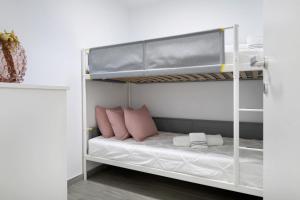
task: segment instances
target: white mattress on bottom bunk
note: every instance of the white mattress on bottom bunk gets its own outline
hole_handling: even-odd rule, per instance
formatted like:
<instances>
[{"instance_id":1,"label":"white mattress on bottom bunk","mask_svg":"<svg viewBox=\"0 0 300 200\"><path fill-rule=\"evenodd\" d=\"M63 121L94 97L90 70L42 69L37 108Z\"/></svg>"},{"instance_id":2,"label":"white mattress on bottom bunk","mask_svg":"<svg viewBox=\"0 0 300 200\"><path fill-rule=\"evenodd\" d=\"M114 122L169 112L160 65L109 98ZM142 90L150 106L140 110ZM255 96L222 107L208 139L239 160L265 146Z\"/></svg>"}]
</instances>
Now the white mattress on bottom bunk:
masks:
<instances>
[{"instance_id":1,"label":"white mattress on bottom bunk","mask_svg":"<svg viewBox=\"0 0 300 200\"><path fill-rule=\"evenodd\" d=\"M233 143L232 138L224 138L224 145L211 147L205 150L197 150L186 147L177 147L172 144L172 138L181 134L159 132L158 135L148 138L142 142L138 142L131 138L121 141L114 138L104 138L100 136L89 140L89 155L118 161L123 163L153 168L181 173L215 180L233 182ZM263 156L262 152L257 152L246 150L240 150L240 183L243 185L262 188L262 184ZM250 140L240 139L240 146L245 146L249 147L262 148L262 141L256 140Z\"/></svg>"}]
</instances>

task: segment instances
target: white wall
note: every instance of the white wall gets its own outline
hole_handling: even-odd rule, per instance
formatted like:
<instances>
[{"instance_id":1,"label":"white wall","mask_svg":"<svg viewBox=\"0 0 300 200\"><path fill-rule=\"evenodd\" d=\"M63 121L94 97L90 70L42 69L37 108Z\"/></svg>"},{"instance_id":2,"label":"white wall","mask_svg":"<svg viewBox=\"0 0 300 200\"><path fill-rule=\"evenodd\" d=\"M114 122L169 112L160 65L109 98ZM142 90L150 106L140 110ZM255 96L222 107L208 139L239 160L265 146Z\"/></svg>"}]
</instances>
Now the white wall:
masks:
<instances>
[{"instance_id":1,"label":"white wall","mask_svg":"<svg viewBox=\"0 0 300 200\"><path fill-rule=\"evenodd\" d=\"M134 40L159 37L199 31L204 30L230 26L234 24L240 24L241 30L241 42L245 43L247 35L254 36L262 35L263 29L263 17L262 6L263 0L181 0L147 0L145 4L137 4L131 6L130 15L130 28L131 30L130 39Z\"/></svg>"},{"instance_id":2,"label":"white wall","mask_svg":"<svg viewBox=\"0 0 300 200\"><path fill-rule=\"evenodd\" d=\"M247 36L262 36L263 32L262 0L243 1L239 0L190 0L186 1L182 0L148 0L143 4L138 4L131 0L130 15L130 40L139 40L199 31L238 24L240 25L240 42L245 44ZM134 102L134 106L139 106L147 103L154 116L175 117L222 120L232 120L232 82L208 82L206 83L188 83L184 84L180 83L153 85L147 85L137 86L133 88ZM262 108L262 81L241 81L241 106L252 108ZM262 114L241 114L241 120L258 122L262 121ZM231 35L226 35L227 41L230 44Z\"/></svg>"},{"instance_id":3,"label":"white wall","mask_svg":"<svg viewBox=\"0 0 300 200\"><path fill-rule=\"evenodd\" d=\"M153 116L195 119L220 120L231 121L233 120L233 86L232 81L224 81L222 82L210 82L178 83L152 84L147 84L133 85L132 93L133 105L135 107L139 107L146 103ZM241 89L240 106L246 108L262 108L263 100L262 95L263 91L261 85L262 85L261 81L241 81L240 84ZM262 115L259 113L246 113L248 114L241 113L240 119L241 121L262 122Z\"/></svg>"},{"instance_id":4,"label":"white wall","mask_svg":"<svg viewBox=\"0 0 300 200\"><path fill-rule=\"evenodd\" d=\"M0 16L0 30L14 30L19 37L26 50L28 61L28 70L25 77L25 83L57 85L66 85L71 87L68 93L68 127L69 127L67 140L68 162L68 179L78 175L82 173L82 158L81 114L81 84L80 77L81 69L80 52L82 48L121 42L127 41L128 35L128 11L126 7L114 0L66 0L62 1L46 0L26 0L22 1L14 0L0 0L1 9Z\"/></svg>"},{"instance_id":5,"label":"white wall","mask_svg":"<svg viewBox=\"0 0 300 200\"><path fill-rule=\"evenodd\" d=\"M94 81L86 81L86 102L87 124L87 128L92 128L98 126L96 125L95 114L95 108L98 104L99 105L109 108L120 106L124 107L127 106L128 102L127 90L128 88L127 84L119 83L108 82Z\"/></svg>"},{"instance_id":6,"label":"white wall","mask_svg":"<svg viewBox=\"0 0 300 200\"><path fill-rule=\"evenodd\" d=\"M299 38L300 32L299 19L300 1L291 0L287 0L283 3L279 0L264 0L265 30L264 28L265 36L266 55L270 59L268 70L270 84L269 93L265 98L264 139L264 200L296 200L300 199L300 161L299 157L300 147L299 143L300 139L299 125L300 119L300 92L299 76L300 72L299 63L299 56L300 42Z\"/></svg>"}]
</instances>

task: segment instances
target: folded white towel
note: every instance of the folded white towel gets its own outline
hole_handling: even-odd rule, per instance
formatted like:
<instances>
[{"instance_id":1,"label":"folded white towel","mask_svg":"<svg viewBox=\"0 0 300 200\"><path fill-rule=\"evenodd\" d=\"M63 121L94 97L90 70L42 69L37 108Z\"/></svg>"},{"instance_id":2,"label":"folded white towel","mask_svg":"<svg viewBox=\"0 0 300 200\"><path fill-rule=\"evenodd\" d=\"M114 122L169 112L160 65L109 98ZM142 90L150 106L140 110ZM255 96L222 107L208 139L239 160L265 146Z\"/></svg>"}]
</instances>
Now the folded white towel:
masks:
<instances>
[{"instance_id":1,"label":"folded white towel","mask_svg":"<svg viewBox=\"0 0 300 200\"><path fill-rule=\"evenodd\" d=\"M189 136L191 143L194 142L202 142L206 143L206 134L204 133L190 133Z\"/></svg>"},{"instance_id":2,"label":"folded white towel","mask_svg":"<svg viewBox=\"0 0 300 200\"><path fill-rule=\"evenodd\" d=\"M188 135L186 136L175 136L173 139L173 145L183 147L189 147L190 145L190 139Z\"/></svg>"},{"instance_id":3,"label":"folded white towel","mask_svg":"<svg viewBox=\"0 0 300 200\"><path fill-rule=\"evenodd\" d=\"M220 135L206 135L206 141L208 146L222 146L224 142L222 136Z\"/></svg>"},{"instance_id":4,"label":"folded white towel","mask_svg":"<svg viewBox=\"0 0 300 200\"><path fill-rule=\"evenodd\" d=\"M191 148L196 149L198 149L207 148L207 144L206 135L205 133L190 133L189 136Z\"/></svg>"}]
</instances>

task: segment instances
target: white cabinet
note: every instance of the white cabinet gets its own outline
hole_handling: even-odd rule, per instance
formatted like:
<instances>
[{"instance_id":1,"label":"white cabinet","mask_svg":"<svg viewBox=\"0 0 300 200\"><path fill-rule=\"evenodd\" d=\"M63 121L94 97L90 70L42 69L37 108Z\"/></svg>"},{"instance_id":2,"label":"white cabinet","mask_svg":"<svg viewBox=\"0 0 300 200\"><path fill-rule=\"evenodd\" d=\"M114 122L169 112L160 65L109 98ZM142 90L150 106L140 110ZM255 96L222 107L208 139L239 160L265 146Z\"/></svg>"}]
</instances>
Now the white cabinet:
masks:
<instances>
[{"instance_id":1,"label":"white cabinet","mask_svg":"<svg viewBox=\"0 0 300 200\"><path fill-rule=\"evenodd\" d=\"M66 96L66 88L62 87L54 87L14 84L6 84L0 83L0 199L7 200L67 200L66 157Z\"/></svg>"},{"instance_id":2,"label":"white cabinet","mask_svg":"<svg viewBox=\"0 0 300 200\"><path fill-rule=\"evenodd\" d=\"M265 54L269 58L268 73L264 76L267 81L269 76L269 93L265 95L264 104L264 193L264 200L300 200L300 131L299 127L300 123L300 81L299 77L300 73L299 59L300 43L300 27L299 22L300 0L264 0L264 22Z\"/></svg>"}]
</instances>

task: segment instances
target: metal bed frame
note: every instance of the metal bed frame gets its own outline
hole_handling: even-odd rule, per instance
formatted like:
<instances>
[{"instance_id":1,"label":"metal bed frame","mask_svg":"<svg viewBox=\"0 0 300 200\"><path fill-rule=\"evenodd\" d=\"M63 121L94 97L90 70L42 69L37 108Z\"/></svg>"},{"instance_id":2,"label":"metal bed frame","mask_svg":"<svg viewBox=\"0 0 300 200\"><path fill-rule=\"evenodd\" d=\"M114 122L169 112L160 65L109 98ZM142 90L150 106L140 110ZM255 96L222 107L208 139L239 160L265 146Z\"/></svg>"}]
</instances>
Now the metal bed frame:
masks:
<instances>
[{"instance_id":1,"label":"metal bed frame","mask_svg":"<svg viewBox=\"0 0 300 200\"><path fill-rule=\"evenodd\" d=\"M263 109L241 108L239 106L239 91L240 71L244 69L239 66L239 25L234 25L231 27L224 28L233 30L233 64L224 69L224 71L233 72L233 113L234 117L233 122L233 129L234 163L234 182L225 182L180 173L135 165L127 164L114 160L88 155L88 139L89 129L87 126L86 115L86 81L91 79L90 75L86 74L88 49L82 50L82 123L83 131L82 129L83 137L83 168L84 180L87 180L87 161L91 161L120 167L143 172L167 177L190 182L209 186L233 191L258 196L263 196L263 188L258 188L245 186L240 184L240 164L239 151L242 149L250 151L257 151L261 152L264 150L252 148L241 147L239 142L240 136L240 116L239 118L240 112L263 112ZM128 96L128 105L131 106L131 83L128 81L128 88L127 92ZM255 70L264 71L264 63L258 63L258 66L252 68ZM197 71L197 66L192 69Z\"/></svg>"}]
</instances>

